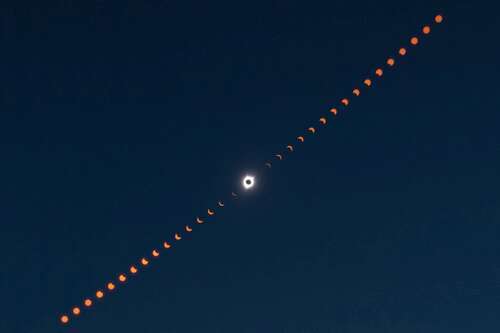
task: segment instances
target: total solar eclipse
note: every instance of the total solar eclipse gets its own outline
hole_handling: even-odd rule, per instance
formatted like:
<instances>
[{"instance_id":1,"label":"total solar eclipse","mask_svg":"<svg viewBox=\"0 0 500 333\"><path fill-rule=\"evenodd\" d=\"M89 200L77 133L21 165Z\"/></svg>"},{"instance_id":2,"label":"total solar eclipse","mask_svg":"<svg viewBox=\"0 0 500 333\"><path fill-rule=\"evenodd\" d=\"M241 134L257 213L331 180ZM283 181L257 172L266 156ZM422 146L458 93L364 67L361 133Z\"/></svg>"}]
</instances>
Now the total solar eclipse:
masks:
<instances>
[{"instance_id":1,"label":"total solar eclipse","mask_svg":"<svg viewBox=\"0 0 500 333\"><path fill-rule=\"evenodd\" d=\"M253 176L247 175L243 178L242 183L242 184L245 190L248 190L253 188L255 184L255 177Z\"/></svg>"}]
</instances>

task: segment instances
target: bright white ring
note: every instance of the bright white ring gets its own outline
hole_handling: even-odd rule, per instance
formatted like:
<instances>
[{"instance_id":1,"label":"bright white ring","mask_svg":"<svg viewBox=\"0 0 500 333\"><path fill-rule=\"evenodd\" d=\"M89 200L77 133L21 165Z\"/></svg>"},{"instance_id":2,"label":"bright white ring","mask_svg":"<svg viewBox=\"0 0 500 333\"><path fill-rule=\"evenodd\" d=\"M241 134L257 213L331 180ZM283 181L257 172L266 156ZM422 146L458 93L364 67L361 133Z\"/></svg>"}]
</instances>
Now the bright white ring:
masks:
<instances>
[{"instance_id":1,"label":"bright white ring","mask_svg":"<svg viewBox=\"0 0 500 333\"><path fill-rule=\"evenodd\" d=\"M242 184L245 190L247 190L253 188L255 184L255 177L253 176L247 175L243 178L242 183Z\"/></svg>"}]
</instances>

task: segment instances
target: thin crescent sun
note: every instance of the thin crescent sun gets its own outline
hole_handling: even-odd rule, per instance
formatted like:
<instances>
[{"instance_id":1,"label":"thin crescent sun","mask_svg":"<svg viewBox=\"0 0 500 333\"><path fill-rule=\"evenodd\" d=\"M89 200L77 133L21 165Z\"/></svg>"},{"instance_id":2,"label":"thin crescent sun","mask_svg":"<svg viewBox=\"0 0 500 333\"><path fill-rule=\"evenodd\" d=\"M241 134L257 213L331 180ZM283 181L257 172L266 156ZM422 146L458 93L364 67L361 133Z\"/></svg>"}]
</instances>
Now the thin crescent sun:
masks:
<instances>
[{"instance_id":1,"label":"thin crescent sun","mask_svg":"<svg viewBox=\"0 0 500 333\"><path fill-rule=\"evenodd\" d=\"M175 240L179 241L180 240L183 238L177 233L174 235Z\"/></svg>"}]
</instances>

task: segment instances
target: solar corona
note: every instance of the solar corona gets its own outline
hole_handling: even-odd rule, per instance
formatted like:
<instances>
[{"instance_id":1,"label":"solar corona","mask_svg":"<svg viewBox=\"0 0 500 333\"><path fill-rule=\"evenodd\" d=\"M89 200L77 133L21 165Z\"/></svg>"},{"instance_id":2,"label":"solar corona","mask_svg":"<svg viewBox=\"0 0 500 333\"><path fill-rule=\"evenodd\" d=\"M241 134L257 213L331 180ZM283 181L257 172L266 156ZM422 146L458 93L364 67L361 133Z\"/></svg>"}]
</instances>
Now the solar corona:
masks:
<instances>
[{"instance_id":1,"label":"solar corona","mask_svg":"<svg viewBox=\"0 0 500 333\"><path fill-rule=\"evenodd\" d=\"M253 188L255 185L255 177L250 175L247 175L243 178L242 183L243 187L245 190L249 190Z\"/></svg>"}]
</instances>

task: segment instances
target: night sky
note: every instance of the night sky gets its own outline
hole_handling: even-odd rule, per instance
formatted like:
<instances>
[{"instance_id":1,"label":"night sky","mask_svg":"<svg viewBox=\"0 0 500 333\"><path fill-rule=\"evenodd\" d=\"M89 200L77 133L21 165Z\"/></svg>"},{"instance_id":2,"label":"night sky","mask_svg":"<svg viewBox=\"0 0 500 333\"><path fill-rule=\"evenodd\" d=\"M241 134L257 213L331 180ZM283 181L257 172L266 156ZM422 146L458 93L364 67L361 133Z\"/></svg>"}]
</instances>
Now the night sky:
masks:
<instances>
[{"instance_id":1,"label":"night sky","mask_svg":"<svg viewBox=\"0 0 500 333\"><path fill-rule=\"evenodd\" d=\"M0 248L3 254L0 272L0 333L65 332L232 332L364 332L500 332L500 88L500 56L498 8L480 6L476 1L421 2L281 1L248 2L176 1L59 1L4 3L0 12L1 49L0 54ZM233 190L240 190L240 179L246 172L256 172L258 186L180 242L170 253L163 253L148 268L63 327L58 319L145 255ZM300 135L369 75L439 13L446 19L378 81L351 104L349 108L264 175L260 173L263 163Z\"/></svg>"}]
</instances>

